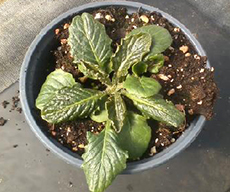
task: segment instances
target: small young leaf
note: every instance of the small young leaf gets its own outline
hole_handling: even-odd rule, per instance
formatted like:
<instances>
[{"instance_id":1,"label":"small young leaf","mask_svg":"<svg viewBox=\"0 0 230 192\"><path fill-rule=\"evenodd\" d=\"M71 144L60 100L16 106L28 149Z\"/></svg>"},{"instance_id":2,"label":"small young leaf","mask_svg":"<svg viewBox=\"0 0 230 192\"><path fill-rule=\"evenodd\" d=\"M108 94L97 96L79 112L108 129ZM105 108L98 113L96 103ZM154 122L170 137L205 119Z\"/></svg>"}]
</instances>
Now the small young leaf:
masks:
<instances>
[{"instance_id":1,"label":"small young leaf","mask_svg":"<svg viewBox=\"0 0 230 192\"><path fill-rule=\"evenodd\" d=\"M173 104L167 102L163 99L157 96L157 95L152 97L144 98L138 97L138 96L127 93L125 93L126 96L132 100L134 104L142 113L144 115L148 117L150 117L156 120L167 124L175 127L179 127L184 122L185 118L184 114L177 109L175 107Z\"/></svg>"},{"instance_id":2,"label":"small young leaf","mask_svg":"<svg viewBox=\"0 0 230 192\"><path fill-rule=\"evenodd\" d=\"M120 132L123 126L124 121L126 112L126 107L124 102L120 94L119 93L115 93L111 98L110 96L110 100L106 102L106 109L108 113L108 118L111 120L112 124L112 125L116 131L116 132Z\"/></svg>"},{"instance_id":3,"label":"small young leaf","mask_svg":"<svg viewBox=\"0 0 230 192\"><path fill-rule=\"evenodd\" d=\"M120 47L119 45L115 54L112 58L113 69L114 69L116 77L118 82L121 82L123 77L127 75L128 74L128 70L132 65L137 63L141 61L144 55L145 55L150 51L151 41L151 36L148 34L144 33L144 34L141 33L136 35L132 35L124 39L123 38Z\"/></svg>"},{"instance_id":4,"label":"small young leaf","mask_svg":"<svg viewBox=\"0 0 230 192\"><path fill-rule=\"evenodd\" d=\"M139 63L133 65L132 68L132 72L137 76L139 76L146 72L147 72L148 65L147 64L143 62L139 62Z\"/></svg>"},{"instance_id":5,"label":"small young leaf","mask_svg":"<svg viewBox=\"0 0 230 192\"><path fill-rule=\"evenodd\" d=\"M93 112L90 116L90 117L93 121L100 122L98 123L104 122L108 120L108 114L106 109L105 108L105 102L107 101L108 97L103 97L99 103L98 108L98 109Z\"/></svg>"},{"instance_id":6,"label":"small young leaf","mask_svg":"<svg viewBox=\"0 0 230 192\"><path fill-rule=\"evenodd\" d=\"M81 85L77 83L76 83L72 75L72 74L65 72L64 71L60 69L56 69L56 70L52 72L47 76L46 80L42 86L39 94L36 100L36 107L41 110L42 110L47 103L52 99L59 90L65 87L72 87L77 84L79 86Z\"/></svg>"},{"instance_id":7,"label":"small young leaf","mask_svg":"<svg viewBox=\"0 0 230 192\"><path fill-rule=\"evenodd\" d=\"M65 87L59 90L58 92L54 93L54 95L45 106L44 105L42 112L41 110L41 115L43 119L50 123L60 123L60 122L72 120L76 118L84 118L90 115L95 109L98 105L99 100L104 96L105 96L105 92L96 91L94 90L81 88L77 85L76 85L72 87Z\"/></svg>"},{"instance_id":8,"label":"small young leaf","mask_svg":"<svg viewBox=\"0 0 230 192\"><path fill-rule=\"evenodd\" d=\"M93 121L101 123L102 122L104 122L108 120L108 115L107 110L104 109L104 110L97 111L96 113L90 115L90 117Z\"/></svg>"},{"instance_id":9,"label":"small young leaf","mask_svg":"<svg viewBox=\"0 0 230 192\"><path fill-rule=\"evenodd\" d=\"M157 55L149 56L146 62L149 63L148 70L149 72L154 73L158 73L160 68L162 68L164 64L164 58L163 54L155 54Z\"/></svg>"},{"instance_id":10,"label":"small young leaf","mask_svg":"<svg viewBox=\"0 0 230 192\"><path fill-rule=\"evenodd\" d=\"M124 83L123 82L123 86L130 94L134 94L140 97L148 97L152 96L156 94L160 91L161 87L161 86L155 79L143 76L141 78L139 77L131 76L129 75L126 79Z\"/></svg>"},{"instance_id":11,"label":"small young leaf","mask_svg":"<svg viewBox=\"0 0 230 192\"><path fill-rule=\"evenodd\" d=\"M88 144L86 148L86 152L82 155L84 162L82 166L86 176L87 182L89 186L89 190L92 192L102 192L110 185L117 175L123 171L126 167L126 159L128 158L128 154L119 147L117 134L115 132L111 127L111 122L107 121L105 129L98 135L95 135L89 132L87 134Z\"/></svg>"},{"instance_id":12,"label":"small young leaf","mask_svg":"<svg viewBox=\"0 0 230 192\"><path fill-rule=\"evenodd\" d=\"M134 29L127 35L128 37L134 35L134 34L145 33L150 34L152 38L152 44L150 53L147 55L154 55L160 53L161 53L167 49L171 44L172 42L172 38L170 34L167 29L164 28L156 25L149 25L147 26L143 26L139 28L135 29Z\"/></svg>"},{"instance_id":13,"label":"small young leaf","mask_svg":"<svg viewBox=\"0 0 230 192\"><path fill-rule=\"evenodd\" d=\"M91 64L87 62L82 61L78 66L79 70L86 76L92 79L96 79L103 83L107 85L111 85L111 80L109 79L109 75L105 72L103 71L96 65Z\"/></svg>"},{"instance_id":14,"label":"small young leaf","mask_svg":"<svg viewBox=\"0 0 230 192\"><path fill-rule=\"evenodd\" d=\"M106 33L104 25L95 20L91 14L87 13L83 13L81 16L77 16L73 18L72 22L69 28L69 34L68 43L70 46L70 52L74 59L74 62L78 63L84 61L89 63L96 64L104 71L108 73L112 71L109 65L110 59L112 55L111 40Z\"/></svg>"},{"instance_id":15,"label":"small young leaf","mask_svg":"<svg viewBox=\"0 0 230 192\"><path fill-rule=\"evenodd\" d=\"M146 118L140 115L136 114L132 112L128 112L126 116L122 130L119 134L118 137L120 145L123 149L128 151L129 157L130 159L134 159L134 160L142 156L145 151L147 150L151 137L151 129L148 125L146 121Z\"/></svg>"}]
</instances>

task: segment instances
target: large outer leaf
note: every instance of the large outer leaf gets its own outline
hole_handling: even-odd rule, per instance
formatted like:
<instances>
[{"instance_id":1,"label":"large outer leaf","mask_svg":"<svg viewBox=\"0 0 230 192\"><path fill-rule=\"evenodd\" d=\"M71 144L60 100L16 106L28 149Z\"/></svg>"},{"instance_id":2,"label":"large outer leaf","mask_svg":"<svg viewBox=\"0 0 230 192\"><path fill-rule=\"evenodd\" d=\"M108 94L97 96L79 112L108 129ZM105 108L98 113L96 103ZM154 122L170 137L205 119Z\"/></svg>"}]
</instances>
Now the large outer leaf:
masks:
<instances>
[{"instance_id":1,"label":"large outer leaf","mask_svg":"<svg viewBox=\"0 0 230 192\"><path fill-rule=\"evenodd\" d=\"M110 72L109 66L109 62L112 55L111 40L106 33L104 25L103 25L94 19L93 16L88 13L84 13L80 16L77 16L73 18L72 22L69 28L69 34L68 43L71 47L70 52L74 58L74 62L78 63L81 61L89 62L90 63L99 65L99 66L103 71Z\"/></svg>"},{"instance_id":2,"label":"large outer leaf","mask_svg":"<svg viewBox=\"0 0 230 192\"><path fill-rule=\"evenodd\" d=\"M128 70L132 65L141 61L144 55L145 55L150 51L151 41L151 36L148 34L143 34L139 34L130 36L129 37L122 40L121 44L118 48L115 55L112 57L113 69L114 69L116 73L116 77L118 80L127 75L128 74Z\"/></svg>"},{"instance_id":3,"label":"large outer leaf","mask_svg":"<svg viewBox=\"0 0 230 192\"><path fill-rule=\"evenodd\" d=\"M145 151L147 150L151 137L151 129L148 125L146 121L146 118L140 115L136 114L132 112L128 112L126 116L122 130L119 134L119 137L118 137L120 145L123 149L128 151L129 157L131 159L137 159L137 158L142 156Z\"/></svg>"},{"instance_id":4,"label":"large outer leaf","mask_svg":"<svg viewBox=\"0 0 230 192\"><path fill-rule=\"evenodd\" d=\"M105 93L98 91L88 89L80 88L80 87L76 85L73 87L66 87L59 90L53 97L44 107L41 113L42 118L47 121L51 123L57 123L65 121L72 120L76 118L84 118L90 115L95 109L98 105L99 100L105 95Z\"/></svg>"},{"instance_id":5,"label":"large outer leaf","mask_svg":"<svg viewBox=\"0 0 230 192\"><path fill-rule=\"evenodd\" d=\"M84 162L82 166L85 173L88 185L91 192L103 192L112 182L119 173L126 168L126 160L128 157L127 152L123 151L120 147L119 148L117 135L111 127L111 122L107 121L105 129L98 135L94 135L88 131L87 138L89 143L86 148L86 152L83 155Z\"/></svg>"},{"instance_id":6,"label":"large outer leaf","mask_svg":"<svg viewBox=\"0 0 230 192\"><path fill-rule=\"evenodd\" d=\"M123 85L123 86L130 94L134 94L140 97L148 97L152 96L156 94L160 91L161 87L161 86L155 79L147 77L142 76L141 78L129 75L126 79Z\"/></svg>"},{"instance_id":7,"label":"large outer leaf","mask_svg":"<svg viewBox=\"0 0 230 192\"><path fill-rule=\"evenodd\" d=\"M120 132L123 126L124 121L126 112L126 107L124 102L120 94L119 93L115 93L110 99L110 100L106 102L106 108L108 113L108 117L111 121L113 126L117 132Z\"/></svg>"},{"instance_id":8,"label":"large outer leaf","mask_svg":"<svg viewBox=\"0 0 230 192\"><path fill-rule=\"evenodd\" d=\"M156 25L147 25L149 26L144 26L133 30L127 35L128 37L134 35L134 34L145 33L150 34L152 38L152 44L150 53L147 55L154 55L160 53L164 51L170 46L172 42L172 38L170 34L167 29L164 28Z\"/></svg>"},{"instance_id":9,"label":"large outer leaf","mask_svg":"<svg viewBox=\"0 0 230 192\"><path fill-rule=\"evenodd\" d=\"M83 74L92 79L96 79L107 85L111 85L111 80L109 79L109 75L105 72L103 71L96 65L91 64L87 62L82 61L78 66L79 69Z\"/></svg>"},{"instance_id":10,"label":"large outer leaf","mask_svg":"<svg viewBox=\"0 0 230 192\"><path fill-rule=\"evenodd\" d=\"M45 82L42 86L39 94L36 100L36 107L41 110L42 110L47 103L52 99L59 90L65 87L71 87L77 84L71 74L63 71L60 69L58 69L48 75ZM78 84L79 86L81 85L79 84Z\"/></svg>"},{"instance_id":11,"label":"large outer leaf","mask_svg":"<svg viewBox=\"0 0 230 192\"><path fill-rule=\"evenodd\" d=\"M167 102L163 99L159 97L155 96L147 98L141 98L137 96L126 93L125 94L126 96L132 100L134 104L142 113L144 115L148 117L150 117L158 121L160 121L172 126L177 127L178 127L183 123L185 119L184 114L177 110L173 104Z\"/></svg>"}]
</instances>

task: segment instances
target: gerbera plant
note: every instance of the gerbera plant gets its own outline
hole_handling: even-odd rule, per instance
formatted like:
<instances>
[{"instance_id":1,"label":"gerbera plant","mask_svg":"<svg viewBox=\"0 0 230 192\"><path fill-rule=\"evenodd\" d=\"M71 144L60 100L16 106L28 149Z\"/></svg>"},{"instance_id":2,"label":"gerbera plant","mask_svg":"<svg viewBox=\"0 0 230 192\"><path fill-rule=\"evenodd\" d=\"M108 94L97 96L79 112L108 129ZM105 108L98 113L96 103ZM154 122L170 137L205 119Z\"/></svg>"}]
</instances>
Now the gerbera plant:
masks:
<instances>
[{"instance_id":1,"label":"gerbera plant","mask_svg":"<svg viewBox=\"0 0 230 192\"><path fill-rule=\"evenodd\" d=\"M49 123L57 124L62 122L85 118L90 118L95 121L105 123L105 127L99 134L95 134L88 132L87 136L88 144L82 157L84 161L82 166L91 192L102 192L108 187L118 174L122 172L126 167L127 159L135 160L141 157L147 149L151 136L151 129L146 119L152 119L166 124L176 128L183 124L185 119L184 114L177 109L171 102L164 100L159 93L161 86L158 82L146 74L156 73L163 64L164 58L161 53L171 45L172 39L168 31L160 26L152 25L144 26L133 30L122 39L114 54L111 47L112 41L106 33L104 25L95 20L89 13L83 13L83 15L74 17L69 28L69 34L68 43L70 46L70 52L78 69L87 77L99 81L107 87L103 90L97 90L84 87L84 84L76 82L72 75L60 69L57 69L49 75L43 85L36 101L36 107L41 110L41 117Z\"/></svg>"}]
</instances>

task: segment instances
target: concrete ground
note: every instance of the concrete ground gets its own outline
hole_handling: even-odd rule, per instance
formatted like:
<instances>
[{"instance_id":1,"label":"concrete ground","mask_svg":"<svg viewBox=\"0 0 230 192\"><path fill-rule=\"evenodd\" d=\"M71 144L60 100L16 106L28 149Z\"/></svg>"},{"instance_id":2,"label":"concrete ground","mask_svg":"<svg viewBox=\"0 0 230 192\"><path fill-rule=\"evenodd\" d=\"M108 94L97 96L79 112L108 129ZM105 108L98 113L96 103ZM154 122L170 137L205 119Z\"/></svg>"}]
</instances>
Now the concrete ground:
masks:
<instances>
[{"instance_id":1,"label":"concrete ground","mask_svg":"<svg viewBox=\"0 0 230 192\"><path fill-rule=\"evenodd\" d=\"M149 1L145 0L141 0L141 2L155 6L167 12L175 17L187 26L198 39L206 51L212 66L215 67L216 80L220 89L220 97L216 105L215 110L216 115L211 121L207 122L203 130L198 137L189 148L171 160L157 168L153 169L137 174L128 176L124 175L118 176L114 183L109 187L108 192L169 192L230 192L230 173L229 169L230 165L230 141L229 137L230 133L230 102L229 77L230 67L229 63L230 59L229 49L230 45L230 38L227 21L218 22L219 19L214 19L213 15L215 11L214 8L207 10L201 9L200 3L196 1L176 0L163 0L159 1L155 0ZM4 126L0 128L0 192L68 192L88 192L87 186L84 176L83 171L67 164L48 151L34 135L25 121L24 116L15 111L9 112L10 106L5 110L0 105L0 116L10 120ZM4 100L11 100L11 97L15 96L18 89L18 82L0 94L0 103ZM225 14L219 11L219 16L225 18ZM223 0L222 8L226 9L225 3L229 4ZM208 2L203 0L201 3Z\"/></svg>"}]
</instances>

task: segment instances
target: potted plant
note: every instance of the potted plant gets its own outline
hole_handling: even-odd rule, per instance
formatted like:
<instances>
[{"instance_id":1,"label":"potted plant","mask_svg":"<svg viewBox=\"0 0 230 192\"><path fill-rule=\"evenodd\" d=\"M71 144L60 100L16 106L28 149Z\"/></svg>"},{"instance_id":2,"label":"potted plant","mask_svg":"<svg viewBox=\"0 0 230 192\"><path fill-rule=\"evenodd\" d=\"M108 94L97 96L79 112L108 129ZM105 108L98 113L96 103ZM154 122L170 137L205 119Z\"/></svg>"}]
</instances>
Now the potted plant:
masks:
<instances>
[{"instance_id":1,"label":"potted plant","mask_svg":"<svg viewBox=\"0 0 230 192\"><path fill-rule=\"evenodd\" d=\"M95 192L102 192L108 187L118 174L124 171L128 161L128 173L143 170L158 165L173 156L187 146L198 134L204 122L204 118L196 115L204 115L207 119L211 118L217 90L213 77L213 68L206 68L206 58L201 47L186 28L166 14L147 6L128 2L107 3L109 2L86 5L70 11L63 15L46 27L40 35L33 43L26 56L21 72L20 84L22 104L26 117L33 129L42 141L50 148L68 161L83 167L90 191ZM126 11L135 9L131 14ZM184 137L180 137L183 133ZM82 154L83 164L81 158Z\"/></svg>"}]
</instances>

